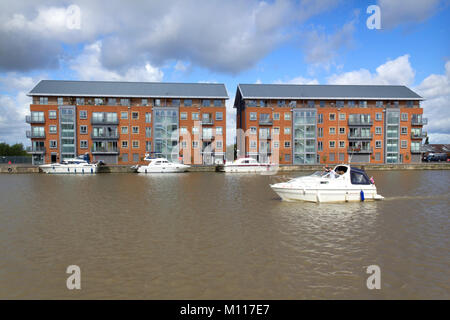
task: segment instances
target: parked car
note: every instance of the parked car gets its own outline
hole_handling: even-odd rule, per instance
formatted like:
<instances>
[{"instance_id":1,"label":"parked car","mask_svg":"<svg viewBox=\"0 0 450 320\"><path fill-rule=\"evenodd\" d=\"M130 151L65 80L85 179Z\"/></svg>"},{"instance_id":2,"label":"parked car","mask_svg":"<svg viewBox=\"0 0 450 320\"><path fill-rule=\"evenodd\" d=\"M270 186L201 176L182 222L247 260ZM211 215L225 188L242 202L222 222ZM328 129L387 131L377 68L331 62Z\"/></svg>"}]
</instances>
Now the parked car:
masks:
<instances>
[{"instance_id":1,"label":"parked car","mask_svg":"<svg viewBox=\"0 0 450 320\"><path fill-rule=\"evenodd\" d=\"M427 162L434 162L447 161L447 154L445 153L430 153L425 157L424 161Z\"/></svg>"}]
</instances>

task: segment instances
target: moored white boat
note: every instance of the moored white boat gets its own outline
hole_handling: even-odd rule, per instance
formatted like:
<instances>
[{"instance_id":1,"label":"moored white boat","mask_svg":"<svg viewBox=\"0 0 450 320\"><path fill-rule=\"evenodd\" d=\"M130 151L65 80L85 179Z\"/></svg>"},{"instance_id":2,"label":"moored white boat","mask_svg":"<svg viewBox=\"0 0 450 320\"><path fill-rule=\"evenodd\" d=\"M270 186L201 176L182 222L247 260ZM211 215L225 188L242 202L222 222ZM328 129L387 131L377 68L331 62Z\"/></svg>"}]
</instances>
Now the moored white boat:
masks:
<instances>
[{"instance_id":1,"label":"moored white boat","mask_svg":"<svg viewBox=\"0 0 450 320\"><path fill-rule=\"evenodd\" d=\"M236 160L231 163L227 163L218 169L223 172L232 173L230 172L237 173L247 173L268 172L272 171L276 169L276 165L267 163L261 164L255 159L250 157L248 158L241 158Z\"/></svg>"},{"instance_id":2,"label":"moored white boat","mask_svg":"<svg viewBox=\"0 0 450 320\"><path fill-rule=\"evenodd\" d=\"M81 159L73 158L64 159L61 163L57 163L41 165L39 166L41 170L45 173L54 174L93 174L97 173L98 169L98 163L90 163L85 160Z\"/></svg>"},{"instance_id":3,"label":"moored white boat","mask_svg":"<svg viewBox=\"0 0 450 320\"><path fill-rule=\"evenodd\" d=\"M184 172L188 170L189 166L184 164L176 163L171 162L164 158L156 158L152 159L147 157L143 160L149 161L149 165L142 165L137 167L137 173L175 173Z\"/></svg>"},{"instance_id":4,"label":"moored white boat","mask_svg":"<svg viewBox=\"0 0 450 320\"><path fill-rule=\"evenodd\" d=\"M298 177L289 181L270 185L270 186L283 200L290 201L296 200L312 202L341 202L371 200L380 200L385 198L377 194L376 187L372 180L368 177L364 170L346 165L337 165L334 170L319 172L319 171L309 176Z\"/></svg>"}]
</instances>

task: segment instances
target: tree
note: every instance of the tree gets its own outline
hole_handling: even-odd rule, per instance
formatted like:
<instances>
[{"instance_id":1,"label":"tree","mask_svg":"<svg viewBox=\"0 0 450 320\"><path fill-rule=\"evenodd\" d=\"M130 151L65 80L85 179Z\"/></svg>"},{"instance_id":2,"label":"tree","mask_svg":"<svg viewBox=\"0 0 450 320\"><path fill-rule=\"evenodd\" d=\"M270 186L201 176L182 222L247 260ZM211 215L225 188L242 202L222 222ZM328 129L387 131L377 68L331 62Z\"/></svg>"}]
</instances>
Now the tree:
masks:
<instances>
[{"instance_id":1,"label":"tree","mask_svg":"<svg viewBox=\"0 0 450 320\"><path fill-rule=\"evenodd\" d=\"M26 151L21 143L18 143L10 146L9 144L5 143L0 143L0 156L29 156L29 155Z\"/></svg>"}]
</instances>

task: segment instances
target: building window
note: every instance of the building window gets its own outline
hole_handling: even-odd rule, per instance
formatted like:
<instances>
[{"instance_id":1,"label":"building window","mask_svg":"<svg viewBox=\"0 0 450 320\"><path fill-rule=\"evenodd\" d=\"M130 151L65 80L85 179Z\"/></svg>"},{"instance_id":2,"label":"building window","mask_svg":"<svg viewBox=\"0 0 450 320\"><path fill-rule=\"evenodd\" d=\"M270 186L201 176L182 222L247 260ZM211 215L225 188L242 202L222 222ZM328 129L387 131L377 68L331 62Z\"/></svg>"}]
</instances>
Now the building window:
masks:
<instances>
[{"instance_id":1,"label":"building window","mask_svg":"<svg viewBox=\"0 0 450 320\"><path fill-rule=\"evenodd\" d=\"M256 149L257 147L257 141L255 140L251 140L250 143L250 148L252 149Z\"/></svg>"},{"instance_id":2,"label":"building window","mask_svg":"<svg viewBox=\"0 0 450 320\"><path fill-rule=\"evenodd\" d=\"M132 143L132 148L137 149L135 148L139 148L139 140L133 140Z\"/></svg>"},{"instance_id":3,"label":"building window","mask_svg":"<svg viewBox=\"0 0 450 320\"><path fill-rule=\"evenodd\" d=\"M274 127L273 130L273 134L275 135L279 135L280 131L280 128L278 127ZM255 128L255 132L256 134L256 130Z\"/></svg>"},{"instance_id":4,"label":"building window","mask_svg":"<svg viewBox=\"0 0 450 320\"><path fill-rule=\"evenodd\" d=\"M216 120L223 120L223 112L216 112Z\"/></svg>"},{"instance_id":5,"label":"building window","mask_svg":"<svg viewBox=\"0 0 450 320\"><path fill-rule=\"evenodd\" d=\"M291 141L285 141L284 144L285 149L286 148L290 148L291 146Z\"/></svg>"},{"instance_id":6,"label":"building window","mask_svg":"<svg viewBox=\"0 0 450 320\"><path fill-rule=\"evenodd\" d=\"M132 126L132 133L134 134L138 134L139 132L139 126Z\"/></svg>"},{"instance_id":7,"label":"building window","mask_svg":"<svg viewBox=\"0 0 450 320\"><path fill-rule=\"evenodd\" d=\"M260 107L265 107L266 106L266 102L264 100L260 100Z\"/></svg>"},{"instance_id":8,"label":"building window","mask_svg":"<svg viewBox=\"0 0 450 320\"><path fill-rule=\"evenodd\" d=\"M273 120L280 120L280 114L278 113L273 113Z\"/></svg>"},{"instance_id":9,"label":"building window","mask_svg":"<svg viewBox=\"0 0 450 320\"><path fill-rule=\"evenodd\" d=\"M151 127L145 127L145 134L146 138L151 138L151 131L152 133Z\"/></svg>"},{"instance_id":10,"label":"building window","mask_svg":"<svg viewBox=\"0 0 450 320\"><path fill-rule=\"evenodd\" d=\"M151 152L151 141L146 141L146 152Z\"/></svg>"},{"instance_id":11,"label":"building window","mask_svg":"<svg viewBox=\"0 0 450 320\"><path fill-rule=\"evenodd\" d=\"M59 105L63 105L64 103L64 99L62 97L58 97L57 100L57 104Z\"/></svg>"},{"instance_id":12,"label":"building window","mask_svg":"<svg viewBox=\"0 0 450 320\"><path fill-rule=\"evenodd\" d=\"M401 121L408 121L408 113L401 113Z\"/></svg>"},{"instance_id":13,"label":"building window","mask_svg":"<svg viewBox=\"0 0 450 320\"><path fill-rule=\"evenodd\" d=\"M324 128L320 127L318 129L318 137L323 137L323 129Z\"/></svg>"},{"instance_id":14,"label":"building window","mask_svg":"<svg viewBox=\"0 0 450 320\"><path fill-rule=\"evenodd\" d=\"M104 103L104 102L103 98L94 98L94 104L97 105L103 105Z\"/></svg>"},{"instance_id":15,"label":"building window","mask_svg":"<svg viewBox=\"0 0 450 320\"><path fill-rule=\"evenodd\" d=\"M393 104L394 102L394 107L398 108L399 106L399 101L394 101Z\"/></svg>"},{"instance_id":16,"label":"building window","mask_svg":"<svg viewBox=\"0 0 450 320\"><path fill-rule=\"evenodd\" d=\"M334 127L330 127L329 130L329 134L330 134L334 135L336 133L335 129L337 128Z\"/></svg>"},{"instance_id":17,"label":"building window","mask_svg":"<svg viewBox=\"0 0 450 320\"><path fill-rule=\"evenodd\" d=\"M192 147L195 149L197 149L199 144L198 141L193 141L192 143Z\"/></svg>"},{"instance_id":18,"label":"building window","mask_svg":"<svg viewBox=\"0 0 450 320\"><path fill-rule=\"evenodd\" d=\"M132 119L134 120L138 120L139 118L139 112L132 112Z\"/></svg>"},{"instance_id":19,"label":"building window","mask_svg":"<svg viewBox=\"0 0 450 320\"><path fill-rule=\"evenodd\" d=\"M117 103L116 98L108 98L108 105L115 106Z\"/></svg>"},{"instance_id":20,"label":"building window","mask_svg":"<svg viewBox=\"0 0 450 320\"><path fill-rule=\"evenodd\" d=\"M284 113L284 120L291 120L291 113Z\"/></svg>"},{"instance_id":21,"label":"building window","mask_svg":"<svg viewBox=\"0 0 450 320\"><path fill-rule=\"evenodd\" d=\"M406 101L406 104L407 108L413 108L414 106L414 101Z\"/></svg>"},{"instance_id":22,"label":"building window","mask_svg":"<svg viewBox=\"0 0 450 320\"><path fill-rule=\"evenodd\" d=\"M348 107L355 107L355 101L351 100L349 101L348 102Z\"/></svg>"},{"instance_id":23,"label":"building window","mask_svg":"<svg viewBox=\"0 0 450 320\"><path fill-rule=\"evenodd\" d=\"M407 147L407 142L409 141L405 140L401 140L401 147L402 149L406 149Z\"/></svg>"},{"instance_id":24,"label":"building window","mask_svg":"<svg viewBox=\"0 0 450 320\"><path fill-rule=\"evenodd\" d=\"M376 107L381 108L383 107L383 101L376 101Z\"/></svg>"},{"instance_id":25,"label":"building window","mask_svg":"<svg viewBox=\"0 0 450 320\"><path fill-rule=\"evenodd\" d=\"M182 144L182 149L186 149L187 147L187 142L186 141L182 141L181 146Z\"/></svg>"},{"instance_id":26,"label":"building window","mask_svg":"<svg viewBox=\"0 0 450 320\"><path fill-rule=\"evenodd\" d=\"M381 159L381 153L377 152L376 154L375 152L375 159L376 161L380 161Z\"/></svg>"},{"instance_id":27,"label":"building window","mask_svg":"<svg viewBox=\"0 0 450 320\"><path fill-rule=\"evenodd\" d=\"M80 119L87 119L87 111L85 110L81 110L80 109L79 114Z\"/></svg>"},{"instance_id":28,"label":"building window","mask_svg":"<svg viewBox=\"0 0 450 320\"><path fill-rule=\"evenodd\" d=\"M255 121L257 120L257 113L255 112L250 112L250 120Z\"/></svg>"},{"instance_id":29,"label":"building window","mask_svg":"<svg viewBox=\"0 0 450 320\"><path fill-rule=\"evenodd\" d=\"M344 113L339 113L339 120L346 120L346 114Z\"/></svg>"},{"instance_id":30,"label":"building window","mask_svg":"<svg viewBox=\"0 0 450 320\"><path fill-rule=\"evenodd\" d=\"M133 153L133 162L139 162L139 154L137 153Z\"/></svg>"},{"instance_id":31,"label":"building window","mask_svg":"<svg viewBox=\"0 0 450 320\"><path fill-rule=\"evenodd\" d=\"M382 119L382 113L376 113L375 117L376 121L381 121Z\"/></svg>"},{"instance_id":32,"label":"building window","mask_svg":"<svg viewBox=\"0 0 450 320\"><path fill-rule=\"evenodd\" d=\"M339 127L339 134L345 134L345 127Z\"/></svg>"},{"instance_id":33,"label":"building window","mask_svg":"<svg viewBox=\"0 0 450 320\"><path fill-rule=\"evenodd\" d=\"M329 147L331 148L335 148L335 141L329 141Z\"/></svg>"},{"instance_id":34,"label":"building window","mask_svg":"<svg viewBox=\"0 0 450 320\"><path fill-rule=\"evenodd\" d=\"M188 107L192 106L192 100L191 99L187 99L185 100L184 101L184 106Z\"/></svg>"},{"instance_id":35,"label":"building window","mask_svg":"<svg viewBox=\"0 0 450 320\"><path fill-rule=\"evenodd\" d=\"M279 141L275 141L274 140L273 147L278 149L279 147Z\"/></svg>"},{"instance_id":36,"label":"building window","mask_svg":"<svg viewBox=\"0 0 450 320\"><path fill-rule=\"evenodd\" d=\"M158 107L162 106L161 105L161 99L155 99L154 101L154 105Z\"/></svg>"},{"instance_id":37,"label":"building window","mask_svg":"<svg viewBox=\"0 0 450 320\"><path fill-rule=\"evenodd\" d=\"M87 130L88 130L86 125L80 125L80 134L87 134Z\"/></svg>"},{"instance_id":38,"label":"building window","mask_svg":"<svg viewBox=\"0 0 450 320\"><path fill-rule=\"evenodd\" d=\"M194 135L199 134L199 128L197 127L192 127L192 134Z\"/></svg>"},{"instance_id":39,"label":"building window","mask_svg":"<svg viewBox=\"0 0 450 320\"><path fill-rule=\"evenodd\" d=\"M408 128L406 127L401 127L401 134L405 135L408 134Z\"/></svg>"},{"instance_id":40,"label":"building window","mask_svg":"<svg viewBox=\"0 0 450 320\"><path fill-rule=\"evenodd\" d=\"M223 145L222 141L216 141L216 148L221 149L222 149Z\"/></svg>"},{"instance_id":41,"label":"building window","mask_svg":"<svg viewBox=\"0 0 450 320\"><path fill-rule=\"evenodd\" d=\"M151 123L151 118L152 114L150 112L146 112L148 113L145 113L145 122L147 123Z\"/></svg>"},{"instance_id":42,"label":"building window","mask_svg":"<svg viewBox=\"0 0 450 320\"><path fill-rule=\"evenodd\" d=\"M209 107L210 106L210 102L212 101L208 100L202 100L202 106L205 107Z\"/></svg>"},{"instance_id":43,"label":"building window","mask_svg":"<svg viewBox=\"0 0 450 320\"><path fill-rule=\"evenodd\" d=\"M375 134L380 135L382 134L382 127L375 127Z\"/></svg>"},{"instance_id":44,"label":"building window","mask_svg":"<svg viewBox=\"0 0 450 320\"><path fill-rule=\"evenodd\" d=\"M76 98L76 105L85 105L85 101L84 98Z\"/></svg>"},{"instance_id":45,"label":"building window","mask_svg":"<svg viewBox=\"0 0 450 320\"><path fill-rule=\"evenodd\" d=\"M121 134L128 134L128 126L122 126L121 129Z\"/></svg>"},{"instance_id":46,"label":"building window","mask_svg":"<svg viewBox=\"0 0 450 320\"><path fill-rule=\"evenodd\" d=\"M86 140L80 140L80 148L83 149L87 149L88 147L88 141Z\"/></svg>"},{"instance_id":47,"label":"building window","mask_svg":"<svg viewBox=\"0 0 450 320\"><path fill-rule=\"evenodd\" d=\"M293 100L289 102L289 107L294 108L297 106L297 101Z\"/></svg>"},{"instance_id":48,"label":"building window","mask_svg":"<svg viewBox=\"0 0 450 320\"><path fill-rule=\"evenodd\" d=\"M345 148L345 141L339 141L339 148Z\"/></svg>"},{"instance_id":49,"label":"building window","mask_svg":"<svg viewBox=\"0 0 450 320\"><path fill-rule=\"evenodd\" d=\"M284 134L286 135L290 135L291 133L291 127L284 127Z\"/></svg>"},{"instance_id":50,"label":"building window","mask_svg":"<svg viewBox=\"0 0 450 320\"><path fill-rule=\"evenodd\" d=\"M51 134L55 134L57 133L57 129L56 125L50 125L49 128L49 133Z\"/></svg>"},{"instance_id":51,"label":"building window","mask_svg":"<svg viewBox=\"0 0 450 320\"><path fill-rule=\"evenodd\" d=\"M144 106L148 106L148 99L141 99L141 105Z\"/></svg>"},{"instance_id":52,"label":"building window","mask_svg":"<svg viewBox=\"0 0 450 320\"><path fill-rule=\"evenodd\" d=\"M323 142L322 141L318 141L318 151L323 151Z\"/></svg>"},{"instance_id":53,"label":"building window","mask_svg":"<svg viewBox=\"0 0 450 320\"><path fill-rule=\"evenodd\" d=\"M334 162L335 160L335 153L329 153L329 161Z\"/></svg>"},{"instance_id":54,"label":"building window","mask_svg":"<svg viewBox=\"0 0 450 320\"><path fill-rule=\"evenodd\" d=\"M122 142L121 140L121 147L124 148L128 148L128 141L127 140L123 140Z\"/></svg>"},{"instance_id":55,"label":"building window","mask_svg":"<svg viewBox=\"0 0 450 320\"><path fill-rule=\"evenodd\" d=\"M315 106L315 101L313 100L309 100L307 103L308 107L310 108L314 108Z\"/></svg>"},{"instance_id":56,"label":"building window","mask_svg":"<svg viewBox=\"0 0 450 320\"><path fill-rule=\"evenodd\" d=\"M128 153L124 153L120 156L122 156L122 162L128 162Z\"/></svg>"},{"instance_id":57,"label":"building window","mask_svg":"<svg viewBox=\"0 0 450 320\"><path fill-rule=\"evenodd\" d=\"M216 135L219 136L223 135L223 132L222 127L216 127Z\"/></svg>"},{"instance_id":58,"label":"building window","mask_svg":"<svg viewBox=\"0 0 450 320\"><path fill-rule=\"evenodd\" d=\"M361 100L363 101L359 101L359 107L363 108L367 108L367 101Z\"/></svg>"},{"instance_id":59,"label":"building window","mask_svg":"<svg viewBox=\"0 0 450 320\"><path fill-rule=\"evenodd\" d=\"M128 119L128 112L121 112L121 119Z\"/></svg>"},{"instance_id":60,"label":"building window","mask_svg":"<svg viewBox=\"0 0 450 320\"><path fill-rule=\"evenodd\" d=\"M318 124L322 124L323 122L323 114L319 113L318 116Z\"/></svg>"},{"instance_id":61,"label":"building window","mask_svg":"<svg viewBox=\"0 0 450 320\"><path fill-rule=\"evenodd\" d=\"M320 107L322 108L326 106L326 102L324 101L320 101Z\"/></svg>"},{"instance_id":62,"label":"building window","mask_svg":"<svg viewBox=\"0 0 450 320\"><path fill-rule=\"evenodd\" d=\"M56 110L50 110L49 113L49 119L55 119L57 118L57 114Z\"/></svg>"},{"instance_id":63,"label":"building window","mask_svg":"<svg viewBox=\"0 0 450 320\"><path fill-rule=\"evenodd\" d=\"M50 148L52 149L56 149L57 147L57 140L50 140Z\"/></svg>"},{"instance_id":64,"label":"building window","mask_svg":"<svg viewBox=\"0 0 450 320\"><path fill-rule=\"evenodd\" d=\"M222 107L223 105L223 104L222 100L214 100L214 106L217 107Z\"/></svg>"},{"instance_id":65,"label":"building window","mask_svg":"<svg viewBox=\"0 0 450 320\"><path fill-rule=\"evenodd\" d=\"M344 107L344 101L343 100L339 100L337 101L336 102L336 107L340 108Z\"/></svg>"},{"instance_id":66,"label":"building window","mask_svg":"<svg viewBox=\"0 0 450 320\"><path fill-rule=\"evenodd\" d=\"M179 99L172 99L172 106L174 106L179 107L181 103L181 100Z\"/></svg>"},{"instance_id":67,"label":"building window","mask_svg":"<svg viewBox=\"0 0 450 320\"><path fill-rule=\"evenodd\" d=\"M188 132L186 127L180 127L180 135L184 135L188 133L186 132Z\"/></svg>"},{"instance_id":68,"label":"building window","mask_svg":"<svg viewBox=\"0 0 450 320\"><path fill-rule=\"evenodd\" d=\"M48 103L48 97L40 97L39 100L39 104L43 105L47 105Z\"/></svg>"},{"instance_id":69,"label":"building window","mask_svg":"<svg viewBox=\"0 0 450 320\"><path fill-rule=\"evenodd\" d=\"M285 162L289 162L290 160L290 154L285 154Z\"/></svg>"},{"instance_id":70,"label":"building window","mask_svg":"<svg viewBox=\"0 0 450 320\"><path fill-rule=\"evenodd\" d=\"M187 120L187 112L180 112L180 120Z\"/></svg>"},{"instance_id":71,"label":"building window","mask_svg":"<svg viewBox=\"0 0 450 320\"><path fill-rule=\"evenodd\" d=\"M277 103L278 107L282 107L285 106L285 101L283 100L278 100Z\"/></svg>"},{"instance_id":72,"label":"building window","mask_svg":"<svg viewBox=\"0 0 450 320\"><path fill-rule=\"evenodd\" d=\"M192 120L199 120L199 113L195 113L197 112L191 114L192 118Z\"/></svg>"},{"instance_id":73,"label":"building window","mask_svg":"<svg viewBox=\"0 0 450 320\"><path fill-rule=\"evenodd\" d=\"M381 149L382 145L382 141L380 140L376 140L375 143L375 148L380 149Z\"/></svg>"},{"instance_id":74,"label":"building window","mask_svg":"<svg viewBox=\"0 0 450 320\"><path fill-rule=\"evenodd\" d=\"M336 114L334 113L330 113L329 116L329 120L332 121L336 120Z\"/></svg>"}]
</instances>

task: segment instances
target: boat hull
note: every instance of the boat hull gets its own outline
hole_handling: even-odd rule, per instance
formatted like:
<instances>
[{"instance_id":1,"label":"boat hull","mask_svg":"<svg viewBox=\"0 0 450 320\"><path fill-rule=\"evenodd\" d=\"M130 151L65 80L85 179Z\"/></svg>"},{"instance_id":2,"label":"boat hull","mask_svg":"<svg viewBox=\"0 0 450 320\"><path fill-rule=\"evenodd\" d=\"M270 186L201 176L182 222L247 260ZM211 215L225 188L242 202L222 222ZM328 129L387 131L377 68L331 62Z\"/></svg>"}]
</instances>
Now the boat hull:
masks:
<instances>
[{"instance_id":1,"label":"boat hull","mask_svg":"<svg viewBox=\"0 0 450 320\"><path fill-rule=\"evenodd\" d=\"M44 166L40 166L40 168L44 173L53 174L94 174L98 172L98 168L96 165L78 166L62 166L42 165Z\"/></svg>"},{"instance_id":2,"label":"boat hull","mask_svg":"<svg viewBox=\"0 0 450 320\"><path fill-rule=\"evenodd\" d=\"M361 189L363 192L365 201L381 200L383 197L377 194L376 189L369 188L351 189L338 190L332 189L314 189L292 188L280 188L275 186L271 186L274 191L285 201L295 201L318 202L324 203L329 202L348 202L361 201Z\"/></svg>"},{"instance_id":3,"label":"boat hull","mask_svg":"<svg viewBox=\"0 0 450 320\"><path fill-rule=\"evenodd\" d=\"M185 172L187 171L189 167L187 166L166 167L157 167L157 168L150 166L142 166L137 169L138 174L139 173L147 174L154 173L180 173Z\"/></svg>"},{"instance_id":4,"label":"boat hull","mask_svg":"<svg viewBox=\"0 0 450 320\"><path fill-rule=\"evenodd\" d=\"M273 166L269 165L224 165L220 170L220 171L228 173L256 173L269 172L273 170Z\"/></svg>"}]
</instances>

